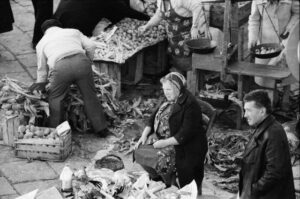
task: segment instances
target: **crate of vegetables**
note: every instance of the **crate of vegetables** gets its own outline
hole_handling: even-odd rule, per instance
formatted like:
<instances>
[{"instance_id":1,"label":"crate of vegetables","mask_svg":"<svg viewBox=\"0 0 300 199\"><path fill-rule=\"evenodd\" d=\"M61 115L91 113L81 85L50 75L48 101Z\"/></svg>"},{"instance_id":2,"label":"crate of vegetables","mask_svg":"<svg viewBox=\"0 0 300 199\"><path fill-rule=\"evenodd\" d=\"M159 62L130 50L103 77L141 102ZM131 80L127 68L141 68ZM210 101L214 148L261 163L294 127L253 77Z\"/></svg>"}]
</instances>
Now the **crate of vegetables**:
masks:
<instances>
[{"instance_id":1,"label":"crate of vegetables","mask_svg":"<svg viewBox=\"0 0 300 199\"><path fill-rule=\"evenodd\" d=\"M60 124L57 128L38 127L31 125L20 125L18 129L18 139L15 143L15 153L16 157L30 159L48 160L57 161L64 161L68 156L71 152L72 148L71 131L69 127L62 129Z\"/></svg>"}]
</instances>

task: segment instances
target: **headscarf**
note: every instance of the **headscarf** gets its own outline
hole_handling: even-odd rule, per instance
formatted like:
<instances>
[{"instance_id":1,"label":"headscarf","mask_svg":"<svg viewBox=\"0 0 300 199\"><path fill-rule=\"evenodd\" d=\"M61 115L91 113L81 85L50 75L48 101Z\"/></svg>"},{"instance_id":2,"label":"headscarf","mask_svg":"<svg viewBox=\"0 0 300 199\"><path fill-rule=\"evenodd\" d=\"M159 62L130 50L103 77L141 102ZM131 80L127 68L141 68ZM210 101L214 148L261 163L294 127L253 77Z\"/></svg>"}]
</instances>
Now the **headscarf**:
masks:
<instances>
[{"instance_id":1,"label":"headscarf","mask_svg":"<svg viewBox=\"0 0 300 199\"><path fill-rule=\"evenodd\" d=\"M185 77L181 74L177 72L172 72L170 73L169 73L165 76L162 78L161 78L160 82L163 83L167 80L169 81L176 86L181 93L182 89L186 86L186 81Z\"/></svg>"}]
</instances>

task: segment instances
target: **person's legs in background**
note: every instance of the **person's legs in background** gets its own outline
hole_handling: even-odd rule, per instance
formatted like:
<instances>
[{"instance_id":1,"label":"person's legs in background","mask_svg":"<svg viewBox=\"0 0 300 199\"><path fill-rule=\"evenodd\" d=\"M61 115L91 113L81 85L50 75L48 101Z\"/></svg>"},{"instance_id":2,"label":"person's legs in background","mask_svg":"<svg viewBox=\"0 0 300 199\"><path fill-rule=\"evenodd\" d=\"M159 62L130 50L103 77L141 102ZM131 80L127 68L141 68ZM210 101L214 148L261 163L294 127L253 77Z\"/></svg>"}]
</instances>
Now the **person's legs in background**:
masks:
<instances>
[{"instance_id":1,"label":"person's legs in background","mask_svg":"<svg viewBox=\"0 0 300 199\"><path fill-rule=\"evenodd\" d=\"M96 133L105 133L101 131L107 128L107 124L102 107L99 100L96 95L94 82L93 81L93 75L90 62L88 58L83 54L75 54L67 57L57 62L53 70L50 75L49 102L50 111L49 126L51 127L55 127L61 123L64 119L64 110L63 101L65 97L69 90L69 88L72 83L76 83L82 95L87 116L91 123Z\"/></svg>"},{"instance_id":2,"label":"person's legs in background","mask_svg":"<svg viewBox=\"0 0 300 199\"><path fill-rule=\"evenodd\" d=\"M42 23L46 20L52 18L53 14L53 0L32 0L32 2L34 9L35 21L33 35L32 43L32 47L34 48L43 36L43 31L42 33L41 27Z\"/></svg>"}]
</instances>

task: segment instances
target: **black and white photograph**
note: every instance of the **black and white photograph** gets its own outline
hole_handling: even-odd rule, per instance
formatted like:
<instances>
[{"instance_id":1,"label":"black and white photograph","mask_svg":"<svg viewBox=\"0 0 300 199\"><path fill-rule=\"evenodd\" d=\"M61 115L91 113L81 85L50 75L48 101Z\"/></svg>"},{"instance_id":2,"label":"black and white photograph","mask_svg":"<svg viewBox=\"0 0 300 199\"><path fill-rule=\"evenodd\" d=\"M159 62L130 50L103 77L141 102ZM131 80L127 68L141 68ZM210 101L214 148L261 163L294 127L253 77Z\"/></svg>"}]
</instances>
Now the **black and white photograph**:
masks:
<instances>
[{"instance_id":1,"label":"black and white photograph","mask_svg":"<svg viewBox=\"0 0 300 199\"><path fill-rule=\"evenodd\" d=\"M0 0L0 199L300 199L300 132L299 93L300 43L299 38L300 0Z\"/></svg>"}]
</instances>

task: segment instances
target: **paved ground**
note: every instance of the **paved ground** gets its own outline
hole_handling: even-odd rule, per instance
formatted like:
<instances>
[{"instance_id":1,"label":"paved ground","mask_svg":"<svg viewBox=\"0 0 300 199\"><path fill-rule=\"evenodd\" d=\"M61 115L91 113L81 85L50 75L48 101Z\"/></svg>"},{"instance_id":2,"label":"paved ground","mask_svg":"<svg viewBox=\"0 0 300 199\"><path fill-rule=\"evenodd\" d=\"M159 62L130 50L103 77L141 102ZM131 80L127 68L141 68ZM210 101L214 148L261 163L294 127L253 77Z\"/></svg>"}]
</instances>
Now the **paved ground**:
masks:
<instances>
[{"instance_id":1,"label":"paved ground","mask_svg":"<svg viewBox=\"0 0 300 199\"><path fill-rule=\"evenodd\" d=\"M68 162L74 168L79 168L90 163L97 152L102 153L106 152L112 149L112 143L115 138L111 137L104 139L95 138L91 135L74 135L73 148L72 155L64 162L30 161L16 158L12 148L6 146L0 141L0 199L11 199L38 188L41 190L54 186L59 186L59 175L64 165ZM0 78L7 76L21 81L30 85L36 79L36 55L34 49L31 48L31 39L33 31L34 20L32 4L30 0L11 0L15 21L13 30L6 33L0 34ZM204 195L216 195L222 198L228 198L232 195L217 189L209 183L204 182L203 191ZM128 170L136 171L142 169L137 165L133 164L130 156L125 157L121 155ZM54 6L55 8L60 0L54 0ZM202 198L213 198L208 196ZM78 140L81 144L76 144Z\"/></svg>"}]
</instances>

